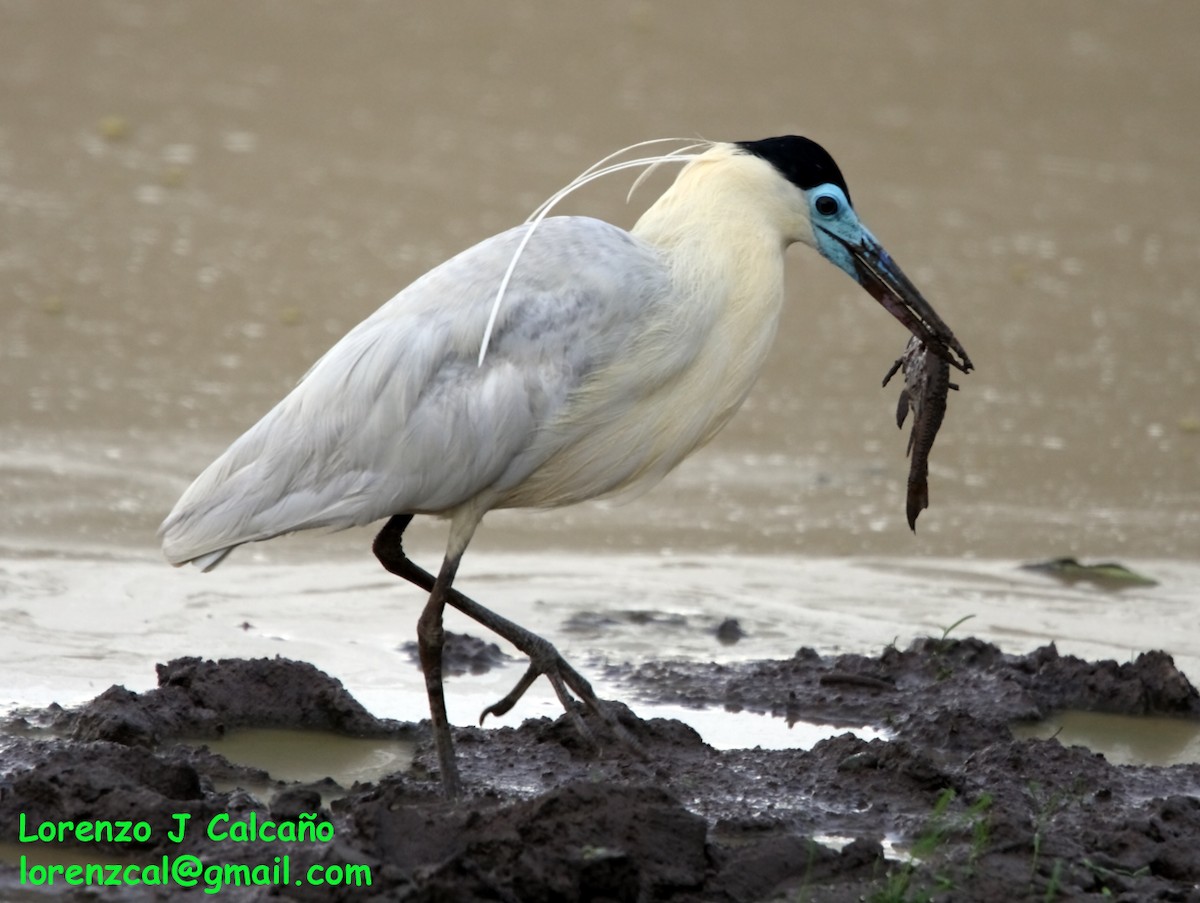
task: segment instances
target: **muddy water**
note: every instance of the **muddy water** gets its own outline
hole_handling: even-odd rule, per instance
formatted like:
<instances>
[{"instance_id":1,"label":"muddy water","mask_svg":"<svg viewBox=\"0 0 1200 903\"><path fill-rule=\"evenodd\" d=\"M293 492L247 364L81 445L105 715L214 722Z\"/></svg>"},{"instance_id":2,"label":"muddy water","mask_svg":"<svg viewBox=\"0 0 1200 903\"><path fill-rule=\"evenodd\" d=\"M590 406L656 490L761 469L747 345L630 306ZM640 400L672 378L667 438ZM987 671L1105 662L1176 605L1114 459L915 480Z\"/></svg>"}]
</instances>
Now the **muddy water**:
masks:
<instances>
[{"instance_id":1,"label":"muddy water","mask_svg":"<svg viewBox=\"0 0 1200 903\"><path fill-rule=\"evenodd\" d=\"M1171 765L1200 762L1200 732L1193 723L1181 719L1134 717L1093 712L1067 711L1035 724L1017 726L1013 733L1019 737L1056 738L1065 746L1081 746L1102 753L1109 762L1116 764L1138 764Z\"/></svg>"},{"instance_id":2,"label":"muddy water","mask_svg":"<svg viewBox=\"0 0 1200 903\"><path fill-rule=\"evenodd\" d=\"M60 6L0 0L0 598L6 624L0 693L16 702L82 698L118 680L149 686L151 662L184 652L217 655L286 651L354 681L358 697L395 698L394 646L361 638L382 628L388 644L409 638L416 599L392 594L368 557L368 532L289 539L238 555L212 576L157 565L153 529L192 475L275 401L325 348L395 291L450 254L520 220L548 194L603 154L639 139L676 135L742 139L796 131L821 140L843 165L861 215L956 330L979 367L954 398L931 462L931 503L914 538L904 524L905 437L894 428L895 392L878 384L906 337L854 284L801 248L789 255L789 302L776 348L756 391L726 433L656 490L633 504L489 516L463 573L478 596L509 607L584 656L788 654L798 644L854 649L933 632L973 613L964 628L1016 650L1053 639L1069 650L1120 657L1161 646L1200 674L1200 633L1191 603L1200 597L1200 187L1196 164L1200 75L1192 43L1200 12L1190 5L881 3L846 5L690 3L686 10L647 3L557 8L523 2L420 11L388 5L105 3ZM1120 559L1160 579L1160 586L1107 595L1012 571L1018 561L1062 555ZM641 609L686 617L694 632L617 626L590 634L571 633L574 615ZM585 192L565 207L630 225L656 184L626 207L620 178ZM706 631L731 613L750 626L746 642L721 648ZM412 547L436 560L441 530L417 527ZM327 630L333 605L346 635Z\"/></svg>"}]
</instances>

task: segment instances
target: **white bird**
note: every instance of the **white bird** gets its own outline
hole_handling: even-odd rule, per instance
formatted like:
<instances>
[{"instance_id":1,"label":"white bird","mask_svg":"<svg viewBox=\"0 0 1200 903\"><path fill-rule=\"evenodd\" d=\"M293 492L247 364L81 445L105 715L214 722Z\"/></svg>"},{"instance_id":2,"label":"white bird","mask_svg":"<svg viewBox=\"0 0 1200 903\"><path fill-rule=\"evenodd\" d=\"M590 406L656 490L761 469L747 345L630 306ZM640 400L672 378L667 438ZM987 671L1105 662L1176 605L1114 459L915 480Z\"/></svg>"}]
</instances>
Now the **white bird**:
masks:
<instances>
[{"instance_id":1,"label":"white bird","mask_svg":"<svg viewBox=\"0 0 1200 903\"><path fill-rule=\"evenodd\" d=\"M483 713L506 711L543 672L580 726L568 688L603 715L589 685L544 640L470 600L451 587L461 558L484 514L496 508L557 506L647 488L714 436L746 399L772 343L784 297L784 252L792 243L808 244L859 282L929 348L965 371L973 366L953 334L858 219L841 173L830 155L810 139L788 136L747 142L694 144L674 152L614 163L608 157L551 199L530 221L462 252L410 284L332 347L285 398L200 475L178 502L159 530L167 560L210 569L239 545L311 528L345 528L389 518L373 549L386 568L430 592L417 629L444 789L451 798L461 792L440 681L443 606L452 604L504 636L530 656L530 668L511 694ZM679 176L629 231L583 216L544 218L552 205L580 184L621 168L683 162ZM448 548L436 580L405 557L402 532L416 513L449 518Z\"/></svg>"}]
</instances>

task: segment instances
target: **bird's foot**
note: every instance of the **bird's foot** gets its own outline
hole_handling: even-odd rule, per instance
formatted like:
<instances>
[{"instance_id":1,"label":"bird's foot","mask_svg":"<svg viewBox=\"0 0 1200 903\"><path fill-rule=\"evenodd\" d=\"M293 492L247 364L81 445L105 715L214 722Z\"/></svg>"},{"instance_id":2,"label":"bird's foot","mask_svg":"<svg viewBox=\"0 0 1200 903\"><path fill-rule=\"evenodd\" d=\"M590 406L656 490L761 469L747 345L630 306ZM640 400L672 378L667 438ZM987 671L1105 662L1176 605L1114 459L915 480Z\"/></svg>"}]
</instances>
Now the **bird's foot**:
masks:
<instances>
[{"instance_id":1,"label":"bird's foot","mask_svg":"<svg viewBox=\"0 0 1200 903\"><path fill-rule=\"evenodd\" d=\"M647 752L610 709L595 694L589 682L564 659L552 644L542 638L531 635L537 641L524 650L530 657L530 666L511 691L500 700L484 709L480 717L480 724L490 715L500 716L508 712L521 698L539 676L545 675L550 682L565 712L581 737L595 749L599 746L591 729L583 719L576 703L576 696L591 711L598 716L622 744L643 758L648 758Z\"/></svg>"}]
</instances>

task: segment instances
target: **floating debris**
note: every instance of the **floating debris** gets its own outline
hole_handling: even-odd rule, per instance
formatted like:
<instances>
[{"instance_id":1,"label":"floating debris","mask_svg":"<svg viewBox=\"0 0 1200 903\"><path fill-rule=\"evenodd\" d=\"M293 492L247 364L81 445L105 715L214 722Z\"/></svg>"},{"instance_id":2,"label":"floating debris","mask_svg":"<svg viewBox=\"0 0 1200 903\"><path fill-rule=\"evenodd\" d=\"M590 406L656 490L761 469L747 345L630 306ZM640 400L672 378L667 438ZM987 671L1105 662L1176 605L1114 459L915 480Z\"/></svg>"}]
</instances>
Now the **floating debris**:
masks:
<instances>
[{"instance_id":1,"label":"floating debris","mask_svg":"<svg viewBox=\"0 0 1200 903\"><path fill-rule=\"evenodd\" d=\"M722 645L731 645L735 644L746 635L738 620L734 618L725 618L715 630L716 637Z\"/></svg>"},{"instance_id":2,"label":"floating debris","mask_svg":"<svg viewBox=\"0 0 1200 903\"><path fill-rule=\"evenodd\" d=\"M1108 562L1085 565L1072 557L1063 557L1039 562L1021 564L1022 569L1045 574L1066 583L1088 582L1105 589L1121 589L1137 586L1156 586L1159 582L1135 572L1123 565L1115 562Z\"/></svg>"}]
</instances>

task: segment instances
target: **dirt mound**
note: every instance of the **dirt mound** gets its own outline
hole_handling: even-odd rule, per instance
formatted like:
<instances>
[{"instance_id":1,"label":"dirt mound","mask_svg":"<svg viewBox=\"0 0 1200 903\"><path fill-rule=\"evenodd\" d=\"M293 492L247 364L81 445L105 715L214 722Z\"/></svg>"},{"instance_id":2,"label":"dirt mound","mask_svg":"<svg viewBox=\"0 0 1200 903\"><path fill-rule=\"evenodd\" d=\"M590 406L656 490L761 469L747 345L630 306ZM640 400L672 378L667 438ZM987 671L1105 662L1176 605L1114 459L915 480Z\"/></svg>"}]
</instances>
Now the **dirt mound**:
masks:
<instances>
[{"instance_id":1,"label":"dirt mound","mask_svg":"<svg viewBox=\"0 0 1200 903\"><path fill-rule=\"evenodd\" d=\"M441 798L426 728L374 720L332 679L308 665L281 660L175 661L159 668L160 687L141 695L113 687L76 712L52 709L11 719L0 762L0 839L29 854L28 862L0 868L0 892L10 896L36 885L62 899L94 899L95 889L48 882L35 863L62 842L20 841L65 822L130 824L138 837L80 844L82 855L142 864L195 855L205 863L241 864L265 884L223 888L222 899L599 901L918 900L1194 899L1200 879L1200 766L1114 766L1097 754L1050 740L1016 739L1008 725L1067 706L1114 712L1198 718L1197 692L1164 654L1152 653L1127 664L1083 662L1046 647L1025 656L1008 656L984 642L925 641L878 656L823 657L803 649L793 659L729 666L661 663L614 671L639 698L746 707L789 718L876 725L890 734L870 742L847 732L806 750L713 750L684 724L618 711L650 755L634 756L592 724L604 747L598 753L582 742L566 719L531 719L518 728L456 730L467 799L452 805ZM413 770L323 795L312 787L275 782L262 800L241 787L268 777L182 740L247 725L314 728L352 734L419 737ZM105 900L169 900L181 891L169 883L103 888ZM370 887L351 885L352 866L370 869ZM918 862L884 855L893 844L910 852ZM316 885L317 874L339 878Z\"/></svg>"}]
</instances>

